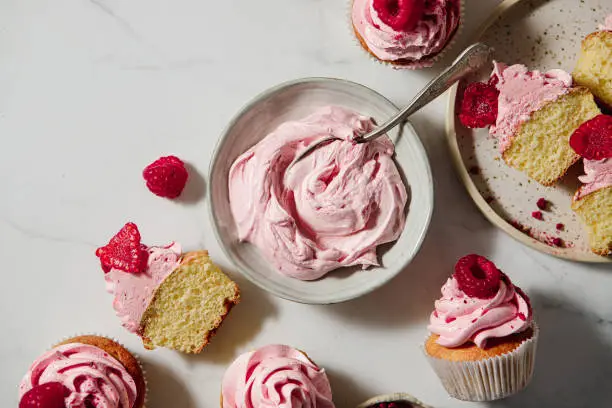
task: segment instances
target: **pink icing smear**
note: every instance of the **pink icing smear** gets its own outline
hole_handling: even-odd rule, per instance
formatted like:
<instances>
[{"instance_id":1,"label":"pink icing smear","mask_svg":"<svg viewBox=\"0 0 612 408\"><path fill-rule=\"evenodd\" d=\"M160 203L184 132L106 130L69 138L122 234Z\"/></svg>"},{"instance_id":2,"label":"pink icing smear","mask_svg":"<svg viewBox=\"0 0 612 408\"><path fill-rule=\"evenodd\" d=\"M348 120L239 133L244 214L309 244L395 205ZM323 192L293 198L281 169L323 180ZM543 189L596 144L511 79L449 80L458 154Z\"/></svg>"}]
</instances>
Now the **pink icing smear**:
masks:
<instances>
[{"instance_id":1,"label":"pink icing smear","mask_svg":"<svg viewBox=\"0 0 612 408\"><path fill-rule=\"evenodd\" d=\"M407 192L393 159L394 146L387 136L368 143L356 144L351 139L373 128L371 119L341 107L324 107L302 120L284 123L252 148L236 159L229 172L229 189L230 206L237 226L239 239L253 243L280 273L302 280L313 280L321 277L331 270L346 266L361 265L365 266L378 265L376 246L399 238L405 222L404 210L407 200ZM286 171L296 154L311 143L330 134L341 139L320 147Z\"/></svg>"},{"instance_id":2,"label":"pink icing smear","mask_svg":"<svg viewBox=\"0 0 612 408\"><path fill-rule=\"evenodd\" d=\"M435 302L435 309L430 318L429 331L440 336L437 343L445 347L458 347L468 342L472 342L481 348L485 348L488 339L505 337L515 333L519 333L527 329L531 326L533 318L528 299L506 279L501 280L499 290L492 299L482 299L469 296L459 289L457 282L452 276L442 288L442 298Z\"/></svg>"},{"instance_id":3,"label":"pink icing smear","mask_svg":"<svg viewBox=\"0 0 612 408\"><path fill-rule=\"evenodd\" d=\"M139 334L141 320L145 310L152 298L154 291L165 278L179 265L181 254L181 246L177 243L173 243L165 247L151 247L147 249L149 254L146 271L138 274L127 273L119 270L113 269L105 275L107 291L114 295L113 306L124 327L131 332Z\"/></svg>"},{"instance_id":4,"label":"pink icing smear","mask_svg":"<svg viewBox=\"0 0 612 408\"><path fill-rule=\"evenodd\" d=\"M334 408L331 388L325 371L313 363L300 351L285 345L267 345L255 351L243 354L236 359L227 370L222 381L223 408L275 407L280 408Z\"/></svg>"},{"instance_id":5,"label":"pink icing smear","mask_svg":"<svg viewBox=\"0 0 612 408\"><path fill-rule=\"evenodd\" d=\"M395 30L382 21L373 7L373 0L354 0L352 11L352 21L355 28L372 53L382 60L391 61L401 60L412 61L420 66L425 67L432 65L432 61L425 61L430 57L440 52L455 33L459 24L460 14L460 5L458 0L434 0L425 2L425 10L422 18L413 30L405 32Z\"/></svg>"},{"instance_id":6,"label":"pink icing smear","mask_svg":"<svg viewBox=\"0 0 612 408\"><path fill-rule=\"evenodd\" d=\"M598 160L583 160L585 175L579 177L579 180L584 184L577 192L575 198L577 200L604 188L612 186L612 159L608 158L609 159Z\"/></svg>"},{"instance_id":7,"label":"pink icing smear","mask_svg":"<svg viewBox=\"0 0 612 408\"><path fill-rule=\"evenodd\" d=\"M606 17L604 24L600 25L599 28L600 31L612 31L612 14L611 14Z\"/></svg>"},{"instance_id":8,"label":"pink icing smear","mask_svg":"<svg viewBox=\"0 0 612 408\"><path fill-rule=\"evenodd\" d=\"M494 69L492 75L497 81L496 87L500 92L498 103L498 115L496 124L490 127L490 134L498 138L499 148L502 153L511 145L513 136L521 125L528 120L532 114L548 103L557 99L568 92L572 84L571 74L561 70L552 70L545 73L536 70L531 72L523 65L518 64L510 66L494 61Z\"/></svg>"},{"instance_id":9,"label":"pink icing smear","mask_svg":"<svg viewBox=\"0 0 612 408\"><path fill-rule=\"evenodd\" d=\"M70 390L70 394L65 400L66 407L83 408L132 408L137 398L137 388L134 380L120 362L98 347L77 343L70 343L55 348L42 355L31 366L21 383L19 389L20 398L35 386L52 382L59 382Z\"/></svg>"}]
</instances>

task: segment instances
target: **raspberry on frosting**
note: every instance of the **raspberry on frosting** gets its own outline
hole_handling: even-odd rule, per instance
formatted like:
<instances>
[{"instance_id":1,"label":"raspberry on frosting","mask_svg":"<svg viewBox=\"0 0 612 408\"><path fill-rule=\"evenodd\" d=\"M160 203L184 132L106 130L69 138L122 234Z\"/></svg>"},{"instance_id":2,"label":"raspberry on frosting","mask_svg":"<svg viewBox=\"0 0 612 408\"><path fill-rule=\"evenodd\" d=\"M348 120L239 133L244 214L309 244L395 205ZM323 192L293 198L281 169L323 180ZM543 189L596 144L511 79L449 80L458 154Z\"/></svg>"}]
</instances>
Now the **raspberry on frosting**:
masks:
<instances>
[{"instance_id":1,"label":"raspberry on frosting","mask_svg":"<svg viewBox=\"0 0 612 408\"><path fill-rule=\"evenodd\" d=\"M501 273L493 263L484 257L474 254L470 254L460 259L456 264L454 278L456 279L460 289L468 295L479 298L486 299L493 297L498 291L501 278Z\"/></svg>"},{"instance_id":2,"label":"raspberry on frosting","mask_svg":"<svg viewBox=\"0 0 612 408\"><path fill-rule=\"evenodd\" d=\"M420 20L423 14L425 6L425 0L373 0L373 7L382 21L390 27L398 31L407 32L412 30Z\"/></svg>"},{"instance_id":3,"label":"raspberry on frosting","mask_svg":"<svg viewBox=\"0 0 612 408\"><path fill-rule=\"evenodd\" d=\"M612 116L605 115L601 114L584 123L574 132L570 138L570 145L576 153L585 159L590 160L600 160L612 158Z\"/></svg>"},{"instance_id":4,"label":"raspberry on frosting","mask_svg":"<svg viewBox=\"0 0 612 408\"><path fill-rule=\"evenodd\" d=\"M99 257L103 269L107 274L112 268L131 273L140 273L146 268L147 256L147 247L141 244L141 237L137 226L133 223L129 222L112 238L106 246L101 247L96 250L96 256Z\"/></svg>"},{"instance_id":5,"label":"raspberry on frosting","mask_svg":"<svg viewBox=\"0 0 612 408\"><path fill-rule=\"evenodd\" d=\"M498 113L498 102L499 92L495 85L496 77L492 77L492 81L488 83L475 82L468 85L463 94L461 102L459 117L462 124L468 128L483 128L495 124Z\"/></svg>"},{"instance_id":6,"label":"raspberry on frosting","mask_svg":"<svg viewBox=\"0 0 612 408\"><path fill-rule=\"evenodd\" d=\"M19 404L19 408L66 408L65 400L70 394L70 390L61 383L59 382L50 382L35 386L23 395Z\"/></svg>"}]
</instances>

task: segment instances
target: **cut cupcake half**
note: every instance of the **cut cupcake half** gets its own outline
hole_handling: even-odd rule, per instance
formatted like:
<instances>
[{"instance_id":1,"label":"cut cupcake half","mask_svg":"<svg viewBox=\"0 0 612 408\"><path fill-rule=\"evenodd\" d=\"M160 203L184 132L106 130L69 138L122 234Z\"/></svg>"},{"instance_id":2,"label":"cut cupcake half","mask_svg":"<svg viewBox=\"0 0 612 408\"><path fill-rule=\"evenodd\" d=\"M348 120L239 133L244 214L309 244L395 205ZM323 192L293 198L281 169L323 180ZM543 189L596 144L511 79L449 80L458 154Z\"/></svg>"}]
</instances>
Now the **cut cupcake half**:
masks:
<instances>
[{"instance_id":1,"label":"cut cupcake half","mask_svg":"<svg viewBox=\"0 0 612 408\"><path fill-rule=\"evenodd\" d=\"M582 42L580 55L576 66L573 73L573 77L576 84L589 88L599 101L612 110L612 31L602 30L588 35Z\"/></svg>"}]
</instances>

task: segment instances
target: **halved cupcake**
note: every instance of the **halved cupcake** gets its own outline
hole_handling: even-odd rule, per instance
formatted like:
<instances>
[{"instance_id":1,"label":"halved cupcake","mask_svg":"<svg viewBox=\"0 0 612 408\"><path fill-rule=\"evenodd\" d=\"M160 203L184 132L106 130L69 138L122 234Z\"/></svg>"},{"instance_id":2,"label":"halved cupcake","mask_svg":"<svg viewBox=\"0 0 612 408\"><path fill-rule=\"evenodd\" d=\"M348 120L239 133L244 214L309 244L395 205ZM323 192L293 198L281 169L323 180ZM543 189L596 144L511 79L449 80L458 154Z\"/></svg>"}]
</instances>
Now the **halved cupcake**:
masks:
<instances>
[{"instance_id":1,"label":"halved cupcake","mask_svg":"<svg viewBox=\"0 0 612 408\"><path fill-rule=\"evenodd\" d=\"M590 91L583 87L573 87L571 75L561 70L553 70L543 73L539 71L530 71L523 65L518 64L510 66L496 62L489 84L471 84L466 90L461 102L460 121L468 127L485 127L490 125L490 134L498 139L498 146L504 160L508 165L525 173L531 178L543 185L548 186L557 182L580 157L570 148L569 139L572 134L581 124L598 115L600 112Z\"/></svg>"},{"instance_id":2,"label":"halved cupcake","mask_svg":"<svg viewBox=\"0 0 612 408\"><path fill-rule=\"evenodd\" d=\"M239 302L240 296L238 286L213 263L205 251L181 253L181 247L176 242L164 247L148 247L142 244L140 234L135 224L128 223L110 240L109 244L96 250L96 255L100 258L108 289L114 296L113 305L125 328L141 337L146 348L165 347L188 353L198 353L206 346L233 306Z\"/></svg>"},{"instance_id":3,"label":"halved cupcake","mask_svg":"<svg viewBox=\"0 0 612 408\"><path fill-rule=\"evenodd\" d=\"M570 140L571 147L583 157L585 175L578 177L583 184L574 195L572 202L572 208L580 217L588 230L591 249L594 253L604 256L612 255L612 116L600 115L585 123L575 131Z\"/></svg>"},{"instance_id":4,"label":"halved cupcake","mask_svg":"<svg viewBox=\"0 0 612 408\"><path fill-rule=\"evenodd\" d=\"M576 84L589 88L596 98L612 110L612 64L609 62L612 61L612 14L606 19L604 24L600 26L599 30L587 36L582 42L580 55L576 66L573 73L573 77Z\"/></svg>"}]
</instances>

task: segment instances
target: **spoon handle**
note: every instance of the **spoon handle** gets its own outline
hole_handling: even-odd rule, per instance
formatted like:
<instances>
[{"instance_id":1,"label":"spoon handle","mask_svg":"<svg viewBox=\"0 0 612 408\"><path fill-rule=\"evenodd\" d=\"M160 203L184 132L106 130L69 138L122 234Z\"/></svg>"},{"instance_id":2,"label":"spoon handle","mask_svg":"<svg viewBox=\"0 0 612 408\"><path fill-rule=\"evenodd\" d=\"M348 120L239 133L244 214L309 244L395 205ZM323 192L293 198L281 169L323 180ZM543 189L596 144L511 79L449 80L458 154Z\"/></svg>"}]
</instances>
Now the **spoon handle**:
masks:
<instances>
[{"instance_id":1,"label":"spoon handle","mask_svg":"<svg viewBox=\"0 0 612 408\"><path fill-rule=\"evenodd\" d=\"M408 106L387 122L368 133L355 139L356 142L361 143L373 140L386 133L442 94L461 78L477 70L491 59L492 49L486 45L481 43L476 43L469 47L446 69L442 73L427 84L411 101Z\"/></svg>"}]
</instances>

